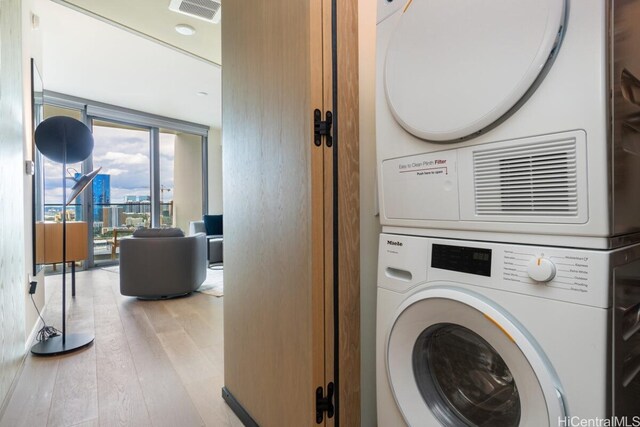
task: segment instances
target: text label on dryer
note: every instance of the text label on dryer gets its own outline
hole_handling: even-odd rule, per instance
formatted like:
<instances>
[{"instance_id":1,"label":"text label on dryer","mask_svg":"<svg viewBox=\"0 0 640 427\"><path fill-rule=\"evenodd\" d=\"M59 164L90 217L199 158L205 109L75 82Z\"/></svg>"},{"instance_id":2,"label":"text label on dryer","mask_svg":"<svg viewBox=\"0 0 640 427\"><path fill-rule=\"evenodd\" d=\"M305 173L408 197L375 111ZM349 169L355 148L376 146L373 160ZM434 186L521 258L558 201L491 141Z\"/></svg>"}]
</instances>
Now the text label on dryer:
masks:
<instances>
[{"instance_id":1,"label":"text label on dryer","mask_svg":"<svg viewBox=\"0 0 640 427\"><path fill-rule=\"evenodd\" d=\"M387 240L387 244L390 245L402 247L403 245L403 243L399 241L397 241Z\"/></svg>"}]
</instances>

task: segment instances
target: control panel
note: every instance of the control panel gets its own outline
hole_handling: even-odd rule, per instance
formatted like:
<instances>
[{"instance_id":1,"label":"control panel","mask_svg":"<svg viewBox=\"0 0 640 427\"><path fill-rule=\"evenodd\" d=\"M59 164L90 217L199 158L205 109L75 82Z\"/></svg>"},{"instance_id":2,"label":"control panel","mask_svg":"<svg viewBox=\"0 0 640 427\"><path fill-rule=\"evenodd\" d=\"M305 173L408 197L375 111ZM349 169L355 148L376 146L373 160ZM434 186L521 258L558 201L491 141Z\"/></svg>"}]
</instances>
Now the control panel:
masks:
<instances>
[{"instance_id":1,"label":"control panel","mask_svg":"<svg viewBox=\"0 0 640 427\"><path fill-rule=\"evenodd\" d=\"M589 256L580 254L556 254L523 246L516 249L503 249L502 266L502 279L508 282L514 282L532 285L550 286L578 292L587 292L589 287ZM439 269L488 277L492 277L492 249L479 247L451 245L433 243L431 253L431 267Z\"/></svg>"},{"instance_id":2,"label":"control panel","mask_svg":"<svg viewBox=\"0 0 640 427\"><path fill-rule=\"evenodd\" d=\"M617 252L632 250L628 248L611 251L538 246L421 237L392 234L380 234L378 273L378 286L397 292L409 292L414 288L428 286L459 286L477 289L488 288L548 299L605 308L610 306L611 274L612 256L621 257Z\"/></svg>"},{"instance_id":3,"label":"control panel","mask_svg":"<svg viewBox=\"0 0 640 427\"><path fill-rule=\"evenodd\" d=\"M545 252L535 250L535 248L521 247L515 250L511 249L504 249L503 281L555 287L576 292L585 293L589 291L590 261L590 256L586 253L555 253L554 249L549 249Z\"/></svg>"}]
</instances>

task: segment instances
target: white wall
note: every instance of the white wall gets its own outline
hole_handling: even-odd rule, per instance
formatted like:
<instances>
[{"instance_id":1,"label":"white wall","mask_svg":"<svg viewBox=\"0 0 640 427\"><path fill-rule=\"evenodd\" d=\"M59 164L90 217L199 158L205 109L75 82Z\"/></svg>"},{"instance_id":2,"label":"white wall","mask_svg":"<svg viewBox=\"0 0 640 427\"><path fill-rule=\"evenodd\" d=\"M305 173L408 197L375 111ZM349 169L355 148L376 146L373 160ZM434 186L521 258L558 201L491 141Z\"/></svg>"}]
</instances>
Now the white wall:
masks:
<instances>
[{"instance_id":1,"label":"white wall","mask_svg":"<svg viewBox=\"0 0 640 427\"><path fill-rule=\"evenodd\" d=\"M23 207L24 203L23 174L22 167L24 144L22 85L21 0L0 0L0 185L1 213L0 220L0 311L2 318L0 325L0 398L4 399L9 389L24 353L24 305L23 288L25 265L24 255L25 246Z\"/></svg>"},{"instance_id":2,"label":"white wall","mask_svg":"<svg viewBox=\"0 0 640 427\"><path fill-rule=\"evenodd\" d=\"M23 74L24 124L25 140L24 152L25 159L33 160L32 114L31 96L31 58L33 58L42 77L44 76L44 66L42 58L42 37L40 27L31 25L31 18L35 5L35 0L22 0L23 46ZM33 296L36 303L41 310L45 305L45 286L44 271L40 272L35 278L31 277L33 272L33 256L32 199L33 195L32 186L32 177L24 174L24 191L25 243L25 265L27 276L39 283ZM28 346L36 331L39 327L38 316L25 286L25 332Z\"/></svg>"},{"instance_id":3,"label":"white wall","mask_svg":"<svg viewBox=\"0 0 640 427\"><path fill-rule=\"evenodd\" d=\"M29 59L32 54L40 55L34 47L37 36L31 33L29 23L32 0L0 0L0 191L0 306L0 401L4 401L25 354L26 333L34 323L32 314L26 315L25 305L27 294L28 273L31 269L31 217L30 213L31 179L25 173L24 162L31 154L30 128L25 118L31 117L30 101L30 74Z\"/></svg>"},{"instance_id":4,"label":"white wall","mask_svg":"<svg viewBox=\"0 0 640 427\"><path fill-rule=\"evenodd\" d=\"M222 189L223 185L222 144L222 134L221 129L211 128L208 137L208 214L223 214L223 200Z\"/></svg>"},{"instance_id":5,"label":"white wall","mask_svg":"<svg viewBox=\"0 0 640 427\"><path fill-rule=\"evenodd\" d=\"M174 192L173 197L174 205L175 225L186 232L189 228L189 222L202 219L202 140L200 136L180 133L176 135L174 158Z\"/></svg>"},{"instance_id":6,"label":"white wall","mask_svg":"<svg viewBox=\"0 0 640 427\"><path fill-rule=\"evenodd\" d=\"M361 297L361 425L367 427L376 426L375 342L376 336L375 326L376 320L376 298L377 252L380 229L375 196L376 188L375 125L375 56L376 2L369 0L359 0L359 51L360 137L360 239L361 255L360 259Z\"/></svg>"}]
</instances>

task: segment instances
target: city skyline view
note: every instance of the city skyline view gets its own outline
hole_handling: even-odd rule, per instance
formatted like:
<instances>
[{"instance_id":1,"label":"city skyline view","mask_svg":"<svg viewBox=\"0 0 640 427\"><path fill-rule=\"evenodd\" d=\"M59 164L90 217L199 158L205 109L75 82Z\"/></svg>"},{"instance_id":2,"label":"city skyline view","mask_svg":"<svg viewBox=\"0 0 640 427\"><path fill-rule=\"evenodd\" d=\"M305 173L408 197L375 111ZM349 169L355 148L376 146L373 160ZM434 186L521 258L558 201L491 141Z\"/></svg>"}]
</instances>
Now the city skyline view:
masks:
<instances>
[{"instance_id":1,"label":"city skyline view","mask_svg":"<svg viewBox=\"0 0 640 427\"><path fill-rule=\"evenodd\" d=\"M94 125L93 132L95 143L93 154L93 162L94 168L102 167L100 174L110 176L110 203L126 203L126 196L150 196L150 162L149 153L150 149L149 132L143 129L122 128ZM166 203L173 199L174 151L175 135L167 133L160 133L160 179L161 187L170 191L161 191L162 201ZM62 204L61 165L45 158L43 162L45 181L45 204ZM81 164L69 165L67 176L73 176L81 171ZM67 181L68 193L73 182Z\"/></svg>"}]
</instances>

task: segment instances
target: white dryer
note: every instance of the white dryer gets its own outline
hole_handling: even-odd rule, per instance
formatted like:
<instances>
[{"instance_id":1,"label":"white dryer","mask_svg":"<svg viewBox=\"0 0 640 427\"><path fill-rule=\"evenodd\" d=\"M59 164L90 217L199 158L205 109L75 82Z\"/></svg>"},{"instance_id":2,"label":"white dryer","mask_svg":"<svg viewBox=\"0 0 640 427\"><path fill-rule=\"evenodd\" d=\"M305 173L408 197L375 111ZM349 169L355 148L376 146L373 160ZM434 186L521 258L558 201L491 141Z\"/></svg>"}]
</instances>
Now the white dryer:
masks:
<instances>
[{"instance_id":1,"label":"white dryer","mask_svg":"<svg viewBox=\"0 0 640 427\"><path fill-rule=\"evenodd\" d=\"M636 195L640 180L640 45L640 0L378 0L377 49L377 146L381 221L386 231L408 234L466 237L472 231L477 239L514 242L513 233L518 233L517 242L565 244L557 235L577 236L571 246L603 248L614 246L608 238L640 232L640 198Z\"/></svg>"},{"instance_id":2,"label":"white dryer","mask_svg":"<svg viewBox=\"0 0 640 427\"><path fill-rule=\"evenodd\" d=\"M558 422L571 416L576 421L617 416L640 417L640 245L609 251L584 250L381 234L379 255L377 323L377 389L378 423L379 427L414 426L531 426L584 425Z\"/></svg>"}]
</instances>

